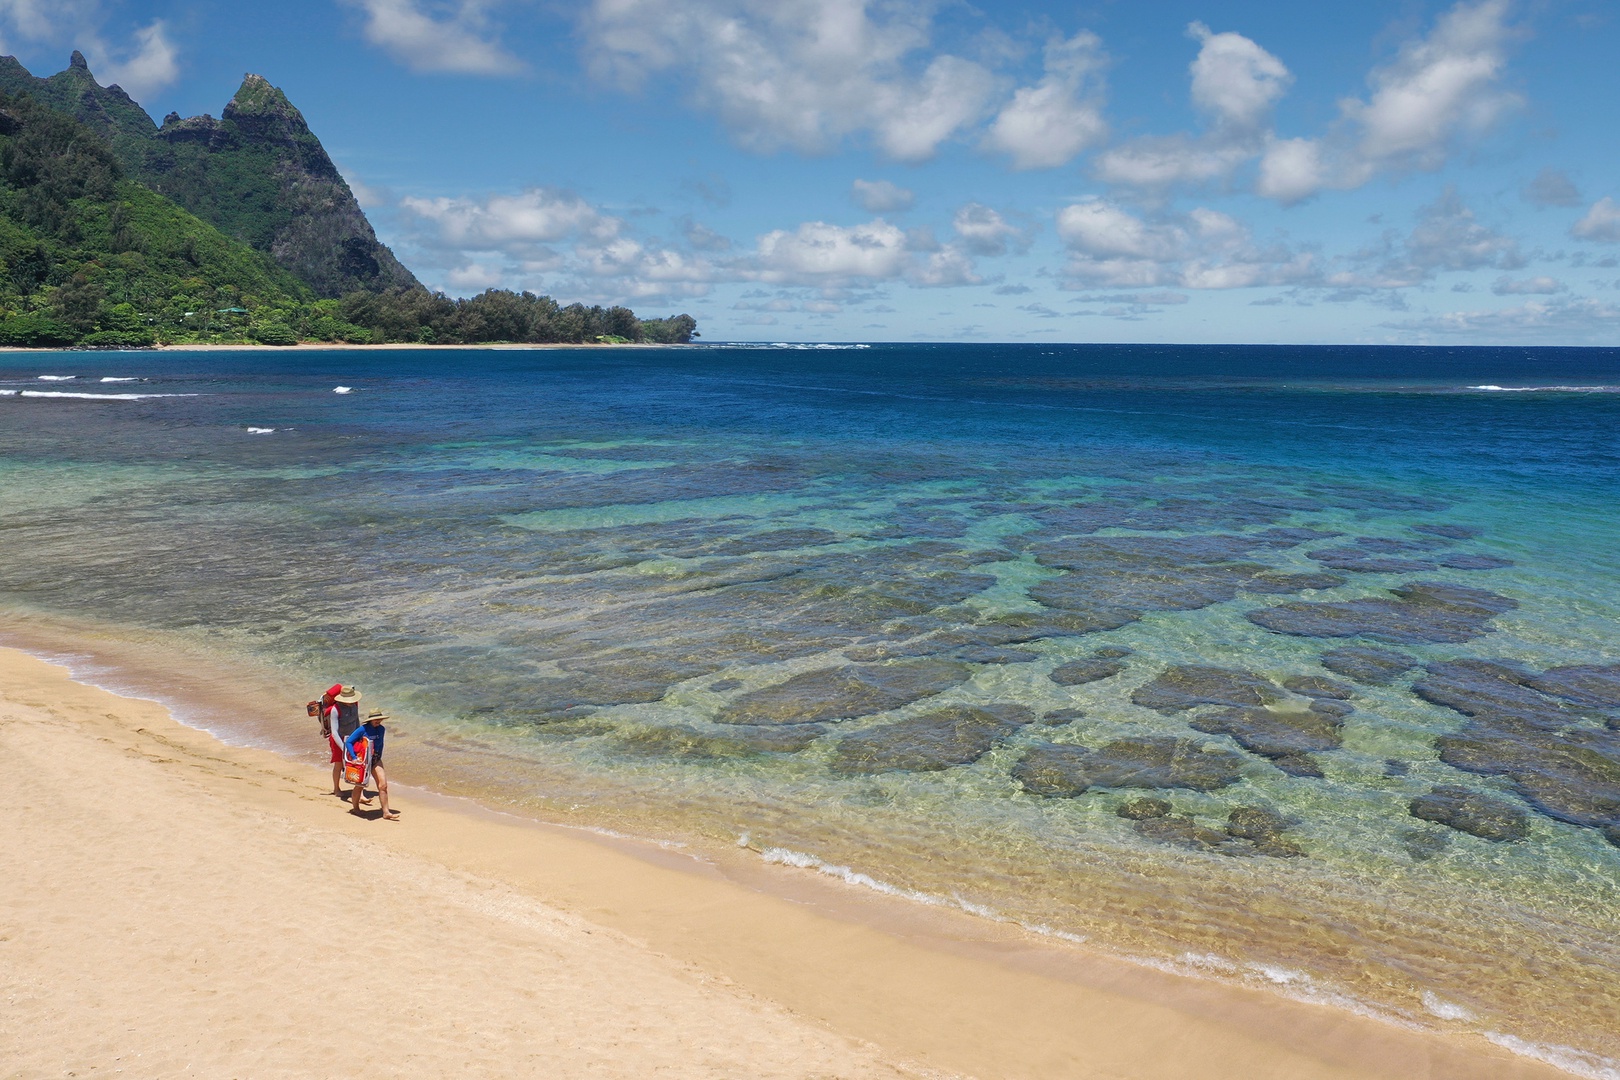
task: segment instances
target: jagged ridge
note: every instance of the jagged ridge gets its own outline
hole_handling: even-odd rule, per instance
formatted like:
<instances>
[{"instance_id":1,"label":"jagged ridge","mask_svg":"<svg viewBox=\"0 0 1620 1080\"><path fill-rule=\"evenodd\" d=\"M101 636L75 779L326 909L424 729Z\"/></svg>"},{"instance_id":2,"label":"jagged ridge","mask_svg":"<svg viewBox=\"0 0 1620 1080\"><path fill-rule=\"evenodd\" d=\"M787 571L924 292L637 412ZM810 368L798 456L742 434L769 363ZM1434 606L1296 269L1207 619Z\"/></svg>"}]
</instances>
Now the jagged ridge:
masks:
<instances>
[{"instance_id":1,"label":"jagged ridge","mask_svg":"<svg viewBox=\"0 0 1620 1080\"><path fill-rule=\"evenodd\" d=\"M259 75L249 74L218 120L209 115L183 119L171 112L160 128L119 86L99 86L81 53L75 51L68 69L43 80L32 75L13 57L0 57L0 89L9 94L29 93L42 103L71 115L104 137L127 174L228 234L267 254L323 297L338 297L360 288L373 291L419 287L415 278L376 237L358 202L300 113L282 92Z\"/></svg>"}]
</instances>

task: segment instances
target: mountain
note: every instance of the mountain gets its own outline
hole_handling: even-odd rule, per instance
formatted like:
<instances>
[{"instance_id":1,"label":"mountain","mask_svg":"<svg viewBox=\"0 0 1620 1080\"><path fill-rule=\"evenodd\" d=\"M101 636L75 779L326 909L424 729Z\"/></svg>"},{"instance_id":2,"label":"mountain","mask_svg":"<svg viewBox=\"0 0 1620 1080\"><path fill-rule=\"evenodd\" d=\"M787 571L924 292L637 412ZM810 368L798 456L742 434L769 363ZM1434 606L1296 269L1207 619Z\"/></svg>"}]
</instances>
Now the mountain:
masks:
<instances>
[{"instance_id":1,"label":"mountain","mask_svg":"<svg viewBox=\"0 0 1620 1080\"><path fill-rule=\"evenodd\" d=\"M206 115L184 119L171 112L160 126L119 87L97 84L82 54L74 51L68 69L47 78L34 77L13 57L0 57L0 90L14 97L26 93L47 106L71 115L104 139L126 175L271 258L309 286L320 297L335 298L360 289L372 291L420 287L415 278L377 238L356 199L304 119L283 93L259 75L248 74L219 119Z\"/></svg>"},{"instance_id":2,"label":"mountain","mask_svg":"<svg viewBox=\"0 0 1620 1080\"><path fill-rule=\"evenodd\" d=\"M30 97L13 99L0 93L0 317L0 344L42 346L80 344L114 346L148 345L157 340L213 340L219 337L291 342L313 299L307 286L267 258L128 177L101 134Z\"/></svg>"}]
</instances>

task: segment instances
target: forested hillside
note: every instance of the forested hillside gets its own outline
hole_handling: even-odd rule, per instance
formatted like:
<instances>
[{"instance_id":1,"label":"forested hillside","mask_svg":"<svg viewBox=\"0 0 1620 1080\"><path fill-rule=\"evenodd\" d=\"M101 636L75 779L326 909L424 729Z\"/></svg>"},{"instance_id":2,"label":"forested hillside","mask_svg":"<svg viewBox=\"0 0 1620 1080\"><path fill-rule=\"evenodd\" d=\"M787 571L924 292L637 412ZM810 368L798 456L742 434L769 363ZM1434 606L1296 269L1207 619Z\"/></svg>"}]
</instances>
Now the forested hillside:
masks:
<instances>
[{"instance_id":1,"label":"forested hillside","mask_svg":"<svg viewBox=\"0 0 1620 1080\"><path fill-rule=\"evenodd\" d=\"M689 342L697 333L690 315L643 321L627 308L560 304L548 297L492 289L471 299L453 299L423 288L380 242L320 143L282 92L258 76L249 75L221 118L168 116L160 129L118 86L100 87L77 52L68 71L37 80L12 57L0 57L0 345L129 347L159 343L489 343Z\"/></svg>"}]
</instances>

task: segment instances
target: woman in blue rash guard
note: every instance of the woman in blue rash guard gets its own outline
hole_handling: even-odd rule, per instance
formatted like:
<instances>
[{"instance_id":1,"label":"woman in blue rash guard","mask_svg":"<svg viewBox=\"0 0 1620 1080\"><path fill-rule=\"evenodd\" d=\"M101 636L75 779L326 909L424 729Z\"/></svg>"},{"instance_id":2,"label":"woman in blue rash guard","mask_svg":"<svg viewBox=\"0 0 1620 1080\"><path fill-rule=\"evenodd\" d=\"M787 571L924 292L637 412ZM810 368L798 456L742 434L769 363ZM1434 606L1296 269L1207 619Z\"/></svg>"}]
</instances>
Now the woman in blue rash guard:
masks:
<instances>
[{"instance_id":1,"label":"woman in blue rash guard","mask_svg":"<svg viewBox=\"0 0 1620 1080\"><path fill-rule=\"evenodd\" d=\"M352 760L357 757L357 743L362 739L368 740L369 749L359 753L369 753L369 771L375 781L384 820L398 820L400 815L389 807L387 778L383 763L384 742L387 731L382 722L390 718L384 711L373 709L358 728L346 737L344 744L345 755ZM358 813L365 785L363 781L355 784L351 796L351 809Z\"/></svg>"}]
</instances>

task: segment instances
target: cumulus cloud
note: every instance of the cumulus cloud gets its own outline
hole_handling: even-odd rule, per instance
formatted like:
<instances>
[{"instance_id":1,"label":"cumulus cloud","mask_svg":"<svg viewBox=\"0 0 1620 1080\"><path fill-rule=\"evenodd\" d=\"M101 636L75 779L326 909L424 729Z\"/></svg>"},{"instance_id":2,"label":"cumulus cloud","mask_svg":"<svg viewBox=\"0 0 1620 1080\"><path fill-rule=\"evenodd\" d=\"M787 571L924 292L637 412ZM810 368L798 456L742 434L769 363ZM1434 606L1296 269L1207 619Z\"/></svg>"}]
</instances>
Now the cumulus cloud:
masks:
<instances>
[{"instance_id":1,"label":"cumulus cloud","mask_svg":"<svg viewBox=\"0 0 1620 1080\"><path fill-rule=\"evenodd\" d=\"M487 4L478 0L461 0L455 3L434 3L430 0L344 0L364 14L363 34L365 39L414 71L491 75L508 75L522 70L524 65L501 46L491 26Z\"/></svg>"},{"instance_id":2,"label":"cumulus cloud","mask_svg":"<svg viewBox=\"0 0 1620 1080\"><path fill-rule=\"evenodd\" d=\"M971 202L959 208L953 217L952 227L967 251L975 255L998 256L1006 254L1010 247L1027 247L1028 238L1024 231L1010 223L996 210L975 202Z\"/></svg>"},{"instance_id":3,"label":"cumulus cloud","mask_svg":"<svg viewBox=\"0 0 1620 1080\"><path fill-rule=\"evenodd\" d=\"M1578 239L1609 243L1620 243L1620 205L1611 197L1604 197L1592 205L1584 216L1573 225L1570 231L1572 236Z\"/></svg>"},{"instance_id":4,"label":"cumulus cloud","mask_svg":"<svg viewBox=\"0 0 1620 1080\"><path fill-rule=\"evenodd\" d=\"M818 221L804 223L792 230L774 230L758 238L754 261L756 278L770 283L799 284L810 282L836 283L893 279L901 276L911 263L911 247L906 233L892 223L880 219L849 227Z\"/></svg>"},{"instance_id":5,"label":"cumulus cloud","mask_svg":"<svg viewBox=\"0 0 1620 1080\"><path fill-rule=\"evenodd\" d=\"M856 178L852 185L851 195L855 202L869 212L878 214L905 211L914 204L914 193L887 180L871 181Z\"/></svg>"},{"instance_id":6,"label":"cumulus cloud","mask_svg":"<svg viewBox=\"0 0 1620 1080\"><path fill-rule=\"evenodd\" d=\"M1226 177L1259 154L1267 142L1272 109L1292 82L1292 75L1279 59L1248 38L1234 32L1215 33L1197 21L1189 26L1188 33L1202 44L1189 68L1192 102L1209 124L1203 133L1141 137L1109 150L1099 157L1096 172L1101 179L1114 184L1140 188L1161 188L1177 185L1198 185Z\"/></svg>"},{"instance_id":7,"label":"cumulus cloud","mask_svg":"<svg viewBox=\"0 0 1620 1080\"><path fill-rule=\"evenodd\" d=\"M997 87L996 77L982 64L946 53L920 58L930 42L930 14L924 6L879 4L871 0L594 0L580 17L589 62L598 75L635 87L653 73L676 73L687 80L697 104L715 111L742 145L765 151L787 146L810 152L827 151L847 136L866 135L886 154L901 161L925 161L945 142L986 115Z\"/></svg>"},{"instance_id":8,"label":"cumulus cloud","mask_svg":"<svg viewBox=\"0 0 1620 1080\"><path fill-rule=\"evenodd\" d=\"M106 58L101 65L101 79L106 83L119 85L138 100L173 83L179 77L178 49L169 39L165 22L158 20L135 31L131 45L127 50L113 50L102 53Z\"/></svg>"},{"instance_id":9,"label":"cumulus cloud","mask_svg":"<svg viewBox=\"0 0 1620 1080\"><path fill-rule=\"evenodd\" d=\"M1582 202L1579 190L1564 172L1546 166L1526 185L1521 194L1526 201L1540 207L1576 207Z\"/></svg>"},{"instance_id":10,"label":"cumulus cloud","mask_svg":"<svg viewBox=\"0 0 1620 1080\"><path fill-rule=\"evenodd\" d=\"M1256 191L1285 203L1295 203L1327 188L1348 189L1361 186L1383 171L1435 170L1445 162L1459 140L1482 133L1521 101L1501 85L1508 49L1518 32L1508 24L1509 0L1463 0L1441 16L1428 36L1403 43L1392 61L1373 70L1368 77L1370 92L1365 98L1348 98L1341 102L1338 127L1319 139L1269 139L1259 167Z\"/></svg>"},{"instance_id":11,"label":"cumulus cloud","mask_svg":"<svg viewBox=\"0 0 1620 1080\"><path fill-rule=\"evenodd\" d=\"M1010 155L1017 169L1051 168L1059 166L1107 137L1108 127L1102 115L1103 91L1101 77L1106 61L1099 37L1084 31L1071 38L1054 40L1046 46L1044 77L1035 85L1018 89L996 117L982 143L985 149Z\"/></svg>"},{"instance_id":12,"label":"cumulus cloud","mask_svg":"<svg viewBox=\"0 0 1620 1080\"><path fill-rule=\"evenodd\" d=\"M1112 202L1092 197L1062 208L1057 215L1057 233L1071 254L1065 272L1069 288L1175 286L1194 289L1220 289L1304 283L1317 274L1313 258L1280 245L1259 245L1246 225L1224 213L1201 207L1188 213L1149 221Z\"/></svg>"},{"instance_id":13,"label":"cumulus cloud","mask_svg":"<svg viewBox=\"0 0 1620 1080\"><path fill-rule=\"evenodd\" d=\"M685 222L689 251L631 235L627 222L594 206L573 192L537 187L515 194L495 194L477 198L403 198L399 203L407 244L420 252L422 265L439 267L444 285L454 290L473 291L496 286L535 288L604 303L658 297L685 297L705 294L718 269L700 249L721 250L727 245L712 232L697 232L705 246L689 242L700 226Z\"/></svg>"}]
</instances>

